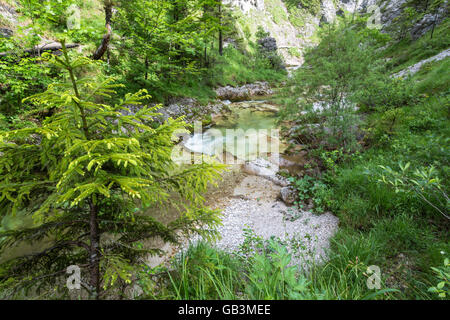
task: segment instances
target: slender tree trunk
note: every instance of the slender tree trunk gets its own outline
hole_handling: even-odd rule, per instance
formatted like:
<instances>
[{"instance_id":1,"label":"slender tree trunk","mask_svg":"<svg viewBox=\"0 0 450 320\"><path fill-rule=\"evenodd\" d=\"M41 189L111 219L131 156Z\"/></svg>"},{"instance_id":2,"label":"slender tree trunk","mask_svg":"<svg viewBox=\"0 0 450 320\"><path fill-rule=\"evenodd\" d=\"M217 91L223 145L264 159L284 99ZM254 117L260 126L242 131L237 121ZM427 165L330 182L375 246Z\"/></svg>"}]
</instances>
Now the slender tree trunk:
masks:
<instances>
[{"instance_id":1,"label":"slender tree trunk","mask_svg":"<svg viewBox=\"0 0 450 320\"><path fill-rule=\"evenodd\" d=\"M223 53L223 43L222 32L220 29L219 34L219 53L222 57Z\"/></svg>"},{"instance_id":2,"label":"slender tree trunk","mask_svg":"<svg viewBox=\"0 0 450 320\"><path fill-rule=\"evenodd\" d=\"M148 54L145 59L145 80L148 80L148 73L149 61Z\"/></svg>"},{"instance_id":3,"label":"slender tree trunk","mask_svg":"<svg viewBox=\"0 0 450 320\"><path fill-rule=\"evenodd\" d=\"M220 1L219 6L219 41L219 55L223 56L223 35L221 22L222 18L222 6Z\"/></svg>"},{"instance_id":4,"label":"slender tree trunk","mask_svg":"<svg viewBox=\"0 0 450 320\"><path fill-rule=\"evenodd\" d=\"M99 299L100 287L100 270L99 265L100 255L99 246L100 242L100 238L98 222L98 208L91 198L90 203L90 244L89 257L90 279L90 284L92 291L93 289L92 295L94 299Z\"/></svg>"},{"instance_id":5,"label":"slender tree trunk","mask_svg":"<svg viewBox=\"0 0 450 320\"><path fill-rule=\"evenodd\" d=\"M112 29L111 24L112 14L113 2L110 0L105 0L104 4L105 18L105 23L107 31L107 32L104 36L100 45L95 52L92 57L94 60L98 60L102 58L102 57L108 49L112 34Z\"/></svg>"},{"instance_id":6,"label":"slender tree trunk","mask_svg":"<svg viewBox=\"0 0 450 320\"><path fill-rule=\"evenodd\" d=\"M435 30L435 28L437 21L437 16L438 14L436 13L434 18L433 25L431 33L431 39L433 39L433 35Z\"/></svg>"}]
</instances>

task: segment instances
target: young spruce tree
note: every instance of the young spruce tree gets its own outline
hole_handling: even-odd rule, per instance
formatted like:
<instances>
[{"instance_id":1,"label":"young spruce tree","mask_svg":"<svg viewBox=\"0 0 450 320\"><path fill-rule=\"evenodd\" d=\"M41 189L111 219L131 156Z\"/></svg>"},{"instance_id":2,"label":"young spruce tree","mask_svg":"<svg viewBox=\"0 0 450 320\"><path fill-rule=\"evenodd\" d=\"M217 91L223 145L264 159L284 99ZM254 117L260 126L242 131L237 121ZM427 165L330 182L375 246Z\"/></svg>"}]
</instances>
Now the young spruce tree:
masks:
<instances>
[{"instance_id":1,"label":"young spruce tree","mask_svg":"<svg viewBox=\"0 0 450 320\"><path fill-rule=\"evenodd\" d=\"M116 105L107 105L99 102L100 98L113 96L115 86L111 79L100 81L88 78L76 78L81 69L94 63L86 57L71 58L63 45L62 56L49 56L50 62L68 72L68 83L51 84L46 91L27 99L39 106L56 110L53 115L35 128L29 128L0 133L0 218L19 214L33 217L33 226L0 232L0 256L15 246L25 243L43 244L39 252L10 259L0 265L0 290L6 290L14 295L27 293L23 289L42 289L61 297L68 293L65 283L67 266L78 265L82 271L83 286L94 299L102 298L114 285L122 288L135 279L146 256L157 253L155 249L147 249L142 240L160 237L165 241L177 243L179 231L200 233L206 236L213 236L213 226L218 223L217 212L204 207L201 194L209 183L219 177L222 166L216 164L178 165L171 160L174 133L186 126L182 119L171 119L157 127L153 122L157 107L143 107L133 113L130 106L139 104L148 97L146 90L127 95ZM178 208L178 218L166 225L158 221L153 216L169 206Z\"/></svg>"}]
</instances>

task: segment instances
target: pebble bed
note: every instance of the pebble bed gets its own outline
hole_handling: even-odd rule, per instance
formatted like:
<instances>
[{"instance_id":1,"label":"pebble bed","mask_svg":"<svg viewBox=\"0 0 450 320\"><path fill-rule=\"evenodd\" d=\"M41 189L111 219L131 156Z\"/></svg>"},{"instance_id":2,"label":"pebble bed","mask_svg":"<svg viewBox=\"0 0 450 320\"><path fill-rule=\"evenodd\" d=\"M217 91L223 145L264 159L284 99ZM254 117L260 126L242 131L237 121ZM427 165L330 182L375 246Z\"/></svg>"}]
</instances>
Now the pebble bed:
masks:
<instances>
[{"instance_id":1,"label":"pebble bed","mask_svg":"<svg viewBox=\"0 0 450 320\"><path fill-rule=\"evenodd\" d=\"M300 211L291 207L287 207L282 201L269 202L241 199L232 199L223 211L222 226L218 228L221 238L214 245L218 248L231 253L237 253L245 239L244 229L251 229L254 235L266 240L274 237L287 242L287 247L293 257L290 265L296 265L300 268L306 268L306 264L322 262L326 257L326 250L329 246L329 241L338 228L338 218L330 213L317 215L307 211ZM190 239L190 245L202 239L198 236Z\"/></svg>"}]
</instances>

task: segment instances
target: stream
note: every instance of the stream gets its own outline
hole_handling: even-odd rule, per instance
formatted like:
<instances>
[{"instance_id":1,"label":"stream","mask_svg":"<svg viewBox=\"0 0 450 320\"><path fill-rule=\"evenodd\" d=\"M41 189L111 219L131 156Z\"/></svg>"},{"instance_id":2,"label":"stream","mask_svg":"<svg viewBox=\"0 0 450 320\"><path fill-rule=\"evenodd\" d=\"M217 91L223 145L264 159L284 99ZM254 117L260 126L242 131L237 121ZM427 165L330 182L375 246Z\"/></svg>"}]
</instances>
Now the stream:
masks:
<instances>
[{"instance_id":1,"label":"stream","mask_svg":"<svg viewBox=\"0 0 450 320\"><path fill-rule=\"evenodd\" d=\"M212 244L220 249L233 253L239 252L241 245L246 241L245 234L249 229L257 237L264 240L275 238L282 242L292 255L291 265L295 265L302 269L307 269L310 265L324 260L330 239L338 228L338 219L329 212L319 215L298 208L290 203L285 203L283 195L286 191L293 192L288 186L289 182L277 173L283 169L293 175L304 169L303 155L285 155L287 146L280 137L277 121L278 107L263 100L229 103L229 111L216 118L214 127L203 132L196 132L180 144L191 153L208 155L228 164L232 164L231 171L223 173L223 178L218 187L211 190L205 195L208 206L222 211L222 224L218 229L221 238ZM181 248L181 252L198 241L202 241L201 237L195 236L187 240ZM152 267L164 261L163 257L151 257L148 262ZM178 248L171 251L177 255Z\"/></svg>"},{"instance_id":2,"label":"stream","mask_svg":"<svg viewBox=\"0 0 450 320\"><path fill-rule=\"evenodd\" d=\"M232 164L231 169L223 174L223 178L217 187L210 187L205 196L206 204L214 209L219 209L223 212L222 225L217 229L221 237L214 245L229 252L237 252L244 241L244 229L251 230L259 237L266 240L274 237L291 244L287 248L293 255L292 264L304 267L314 261L320 261L329 245L329 238L337 231L338 219L330 213L318 215L297 208L283 202L281 194L288 189L289 182L278 174L279 170L286 169L292 174L303 169L301 156L283 154L288 146L281 140L277 124L278 107L265 101L264 97L257 100L228 103L228 110L214 117L212 127L204 132L198 130L178 144L189 153L211 156L228 164ZM151 267L168 262L170 258L201 238L195 237L184 241L182 248L176 248L158 239L149 239L146 246L162 249L166 255L148 257L147 262ZM4 261L22 254L30 254L41 250L50 244L48 240L31 245L25 244L9 249L0 259ZM6 230L19 227L29 222L19 215L14 219L4 219L0 227ZM177 218L177 212L158 213L153 210L156 219L166 223Z\"/></svg>"},{"instance_id":3,"label":"stream","mask_svg":"<svg viewBox=\"0 0 450 320\"><path fill-rule=\"evenodd\" d=\"M254 160L261 155L265 156L274 152L279 153L279 149L286 147L280 142L278 131L276 127L276 113L278 109L275 105L268 104L264 101L242 101L244 102L229 103L228 107L229 112L222 114L214 120L214 126L204 131L198 130L184 143L184 147L190 152L205 154L211 156L221 157L222 153L228 153L241 160L250 161Z\"/></svg>"}]
</instances>

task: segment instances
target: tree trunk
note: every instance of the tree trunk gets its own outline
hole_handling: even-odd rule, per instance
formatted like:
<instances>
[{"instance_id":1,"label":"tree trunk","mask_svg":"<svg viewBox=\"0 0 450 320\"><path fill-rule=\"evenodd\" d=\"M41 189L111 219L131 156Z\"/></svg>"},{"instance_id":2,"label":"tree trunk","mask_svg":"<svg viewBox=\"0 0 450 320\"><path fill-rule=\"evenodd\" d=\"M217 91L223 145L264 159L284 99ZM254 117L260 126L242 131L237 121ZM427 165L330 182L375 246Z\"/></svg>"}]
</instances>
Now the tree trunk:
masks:
<instances>
[{"instance_id":1,"label":"tree trunk","mask_svg":"<svg viewBox=\"0 0 450 320\"><path fill-rule=\"evenodd\" d=\"M104 36L100 45L95 52L92 57L94 60L98 60L102 58L102 57L108 49L111 38L112 32L111 24L112 14L112 10L113 4L111 0L105 0L104 4L105 4L104 8L105 12L105 19L107 32Z\"/></svg>"},{"instance_id":2,"label":"tree trunk","mask_svg":"<svg viewBox=\"0 0 450 320\"><path fill-rule=\"evenodd\" d=\"M94 299L99 299L100 287L100 270L99 266L100 254L99 248L100 238L98 222L98 207L94 203L92 198L90 201L90 244L89 257L90 279L90 284L92 292L91 294Z\"/></svg>"},{"instance_id":3,"label":"tree trunk","mask_svg":"<svg viewBox=\"0 0 450 320\"><path fill-rule=\"evenodd\" d=\"M435 27L437 23L437 14L436 12L435 17L433 23L433 25L431 33L431 39L433 39L433 35L435 30Z\"/></svg>"},{"instance_id":4,"label":"tree trunk","mask_svg":"<svg viewBox=\"0 0 450 320\"><path fill-rule=\"evenodd\" d=\"M223 54L223 38L222 27L221 22L222 18L221 3L219 5L219 55L222 56Z\"/></svg>"},{"instance_id":5,"label":"tree trunk","mask_svg":"<svg viewBox=\"0 0 450 320\"><path fill-rule=\"evenodd\" d=\"M145 80L148 80L148 73L149 61L148 54L145 59Z\"/></svg>"}]
</instances>

